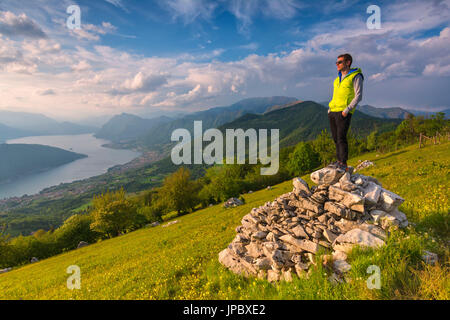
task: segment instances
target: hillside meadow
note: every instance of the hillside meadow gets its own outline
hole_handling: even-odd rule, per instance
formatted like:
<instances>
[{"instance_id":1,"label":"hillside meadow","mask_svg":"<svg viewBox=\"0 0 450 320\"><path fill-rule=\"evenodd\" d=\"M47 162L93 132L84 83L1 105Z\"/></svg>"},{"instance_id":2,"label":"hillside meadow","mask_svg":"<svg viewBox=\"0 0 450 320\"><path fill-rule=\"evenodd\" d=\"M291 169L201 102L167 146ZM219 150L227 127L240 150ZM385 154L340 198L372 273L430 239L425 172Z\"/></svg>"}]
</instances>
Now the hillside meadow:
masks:
<instances>
[{"instance_id":1,"label":"hillside meadow","mask_svg":"<svg viewBox=\"0 0 450 320\"><path fill-rule=\"evenodd\" d=\"M349 160L349 164L355 166L359 160L374 160L375 166L362 170L362 174L374 176L388 189L400 195L407 200L399 207L413 224L404 230L392 232L385 246L377 250L354 249L349 258L352 267L346 283L334 284L328 280L329 272L318 264L308 279L294 278L293 282L274 285L254 278L247 279L232 273L219 264L218 255L232 240L242 217L252 209L274 199L281 194L292 191L292 184L290 180L266 189L243 195L246 203L242 206L225 210L220 204L182 216L170 218L179 222L167 227L158 226L143 229L15 269L0 276L0 299L450 299L449 252L450 141L437 145L428 145L420 150L417 144L386 154L369 153ZM69 275L65 270L73 264L81 268L81 290L67 290L66 282ZM366 281L369 276L366 271L369 265L378 265L381 270L381 290L367 289ZM427 265L420 259L424 249L439 254L440 262L434 266ZM302 177L312 186L309 175Z\"/></svg>"}]
</instances>

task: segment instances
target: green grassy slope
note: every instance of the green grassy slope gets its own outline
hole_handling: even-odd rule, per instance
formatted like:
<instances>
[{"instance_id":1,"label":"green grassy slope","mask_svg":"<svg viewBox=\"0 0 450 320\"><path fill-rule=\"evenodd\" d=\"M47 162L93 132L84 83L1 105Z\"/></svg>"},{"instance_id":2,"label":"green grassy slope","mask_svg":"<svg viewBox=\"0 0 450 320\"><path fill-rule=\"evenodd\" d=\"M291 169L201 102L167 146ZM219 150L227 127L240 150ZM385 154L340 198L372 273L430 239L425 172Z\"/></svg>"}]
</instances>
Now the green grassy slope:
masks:
<instances>
[{"instance_id":1,"label":"green grassy slope","mask_svg":"<svg viewBox=\"0 0 450 320\"><path fill-rule=\"evenodd\" d=\"M0 299L242 299L357 299L434 298L449 299L448 249L450 146L449 142L440 145L429 145L419 151L417 144L395 152L378 156L374 152L349 161L350 165L355 165L358 159L374 161L376 165L361 172L378 178L386 188L403 196L407 200L400 208L417 227L393 233L386 246L376 251L355 250L349 258L352 265L349 283L333 285L327 280L326 270L319 267L314 270L309 280L295 278L293 282L272 285L265 281L243 278L233 274L221 266L217 261L218 253L228 245L235 236L235 227L239 225L241 218L253 208L272 200L281 194L292 190L291 180L275 186L270 190L263 190L244 195L247 204L231 209L225 209L218 205L176 218L179 222L166 228L160 227L143 229L13 270L0 276ZM366 285L367 267L376 263L381 269L382 290L369 290ZM81 289L72 291L66 288L66 267L77 264L81 269ZM443 263L433 267L425 266L420 258L422 249L428 249L439 254ZM311 185L310 177L304 176L305 180Z\"/></svg>"}]
</instances>

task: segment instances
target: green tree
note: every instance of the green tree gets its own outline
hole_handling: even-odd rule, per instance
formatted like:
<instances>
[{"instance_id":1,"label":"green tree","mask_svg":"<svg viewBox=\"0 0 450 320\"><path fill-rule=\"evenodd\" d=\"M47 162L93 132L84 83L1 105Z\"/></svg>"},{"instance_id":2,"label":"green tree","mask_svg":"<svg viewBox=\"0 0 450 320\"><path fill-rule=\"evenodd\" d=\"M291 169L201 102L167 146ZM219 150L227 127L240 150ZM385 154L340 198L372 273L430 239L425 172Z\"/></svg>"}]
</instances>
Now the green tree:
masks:
<instances>
[{"instance_id":1,"label":"green tree","mask_svg":"<svg viewBox=\"0 0 450 320\"><path fill-rule=\"evenodd\" d=\"M232 197L238 197L241 192L247 187L244 179L248 172L250 172L253 165L245 164L231 164L225 163L216 165L206 170L204 183L199 194L203 202L209 201L214 202L219 202L224 201Z\"/></svg>"},{"instance_id":2,"label":"green tree","mask_svg":"<svg viewBox=\"0 0 450 320\"><path fill-rule=\"evenodd\" d=\"M61 250L66 249L72 249L76 247L80 241L85 241L89 243L95 242L99 236L99 233L91 229L91 225L93 221L93 216L86 214L75 214L67 219L61 227L55 230L54 234L55 240Z\"/></svg>"},{"instance_id":3,"label":"green tree","mask_svg":"<svg viewBox=\"0 0 450 320\"><path fill-rule=\"evenodd\" d=\"M161 199L169 208L178 212L178 214L188 212L189 210L193 210L198 202L197 195L198 190L197 185L190 177L190 171L184 167L180 167L178 170L165 178L163 185L160 190L160 195Z\"/></svg>"},{"instance_id":4,"label":"green tree","mask_svg":"<svg viewBox=\"0 0 450 320\"><path fill-rule=\"evenodd\" d=\"M318 154L321 166L325 166L329 163L332 162L335 157L336 151L334 142L331 137L331 136L325 128L317 137L312 143L313 150Z\"/></svg>"},{"instance_id":5,"label":"green tree","mask_svg":"<svg viewBox=\"0 0 450 320\"><path fill-rule=\"evenodd\" d=\"M45 231L46 230L41 229L37 230L37 231L33 233L33 236L37 239L38 239L44 236L47 232Z\"/></svg>"},{"instance_id":6,"label":"green tree","mask_svg":"<svg viewBox=\"0 0 450 320\"><path fill-rule=\"evenodd\" d=\"M12 247L10 244L10 236L5 234L6 226L0 226L0 268L10 267L12 264L11 265L12 259Z\"/></svg>"},{"instance_id":7,"label":"green tree","mask_svg":"<svg viewBox=\"0 0 450 320\"><path fill-rule=\"evenodd\" d=\"M376 149L377 143L377 130L373 130L367 137L367 147L368 151L372 151Z\"/></svg>"},{"instance_id":8,"label":"green tree","mask_svg":"<svg viewBox=\"0 0 450 320\"><path fill-rule=\"evenodd\" d=\"M134 203L126 198L125 192L123 188L114 192L112 190L98 196L94 196L93 200L91 213L93 220L91 224L92 229L109 237L118 236L120 233L133 228L137 219L137 209Z\"/></svg>"},{"instance_id":9,"label":"green tree","mask_svg":"<svg viewBox=\"0 0 450 320\"><path fill-rule=\"evenodd\" d=\"M290 157L288 164L288 168L293 175L300 176L305 174L309 172L320 165L320 159L318 154L314 150L309 142L299 142Z\"/></svg>"}]
</instances>

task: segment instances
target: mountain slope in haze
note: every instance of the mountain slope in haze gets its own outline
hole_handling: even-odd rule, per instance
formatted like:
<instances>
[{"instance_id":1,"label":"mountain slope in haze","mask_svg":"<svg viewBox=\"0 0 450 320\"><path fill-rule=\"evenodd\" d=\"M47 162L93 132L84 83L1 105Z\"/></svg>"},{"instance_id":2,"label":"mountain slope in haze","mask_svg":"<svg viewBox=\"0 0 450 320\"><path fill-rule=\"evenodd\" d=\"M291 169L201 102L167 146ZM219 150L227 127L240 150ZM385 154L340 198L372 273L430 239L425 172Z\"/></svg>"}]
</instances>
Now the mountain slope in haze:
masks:
<instances>
[{"instance_id":1,"label":"mountain slope in haze","mask_svg":"<svg viewBox=\"0 0 450 320\"><path fill-rule=\"evenodd\" d=\"M387 119L406 119L407 115L412 112L408 110L403 109L398 107L384 108L375 107L370 105L358 105L355 109L359 111L370 116L375 117ZM329 102L320 102L319 104L323 105L328 109Z\"/></svg>"},{"instance_id":2,"label":"mountain slope in haze","mask_svg":"<svg viewBox=\"0 0 450 320\"><path fill-rule=\"evenodd\" d=\"M72 152L58 148L43 145L29 144L0 144L0 183L8 181L15 178L43 171L83 158L88 156L81 154Z\"/></svg>"},{"instance_id":3,"label":"mountain slope in haze","mask_svg":"<svg viewBox=\"0 0 450 320\"><path fill-rule=\"evenodd\" d=\"M298 100L298 98L278 96L273 97L251 98L242 100L230 106L222 107L217 107L187 115L183 117L161 125L157 125L136 142L148 148L153 149L165 150L168 144L171 144L170 138L172 133L175 129L182 128L189 130L192 134L194 121L202 121L202 129L206 130L210 128L216 128L226 123L234 120L246 113L264 113L270 107L276 105L281 105Z\"/></svg>"},{"instance_id":4,"label":"mountain slope in haze","mask_svg":"<svg viewBox=\"0 0 450 320\"><path fill-rule=\"evenodd\" d=\"M302 100L298 100L282 105L277 105L267 108L267 110L263 113L266 113L277 110L289 107L299 103L303 102Z\"/></svg>"},{"instance_id":5,"label":"mountain slope in haze","mask_svg":"<svg viewBox=\"0 0 450 320\"><path fill-rule=\"evenodd\" d=\"M68 135L90 133L94 132L96 130L94 127L81 125L66 121L60 122L41 114L0 110L0 121L1 123L10 127L27 131L31 133L30 135Z\"/></svg>"},{"instance_id":6,"label":"mountain slope in haze","mask_svg":"<svg viewBox=\"0 0 450 320\"><path fill-rule=\"evenodd\" d=\"M445 114L444 118L446 119L450 119L450 108L440 111L430 111L412 110L408 110L408 111L416 116L423 116L427 118L428 118L432 115L434 115L438 112L442 112Z\"/></svg>"},{"instance_id":7,"label":"mountain slope in haze","mask_svg":"<svg viewBox=\"0 0 450 320\"><path fill-rule=\"evenodd\" d=\"M226 129L241 129L246 130L251 128L258 129L280 129L280 148L296 145L298 142L314 139L325 129L330 133L327 109L323 106L311 101L306 101L290 107L276 110L263 114L246 114L235 120L218 127L225 139L226 133ZM133 183L124 186L126 190L139 191L150 185L145 173L149 172L154 177L158 177L158 181L162 181L163 177L178 170L179 166L174 164L171 160L170 149L166 156L162 159L140 169L134 173L129 172L124 175L132 174L133 178L128 179ZM395 129L398 124L403 121L400 119L384 119L372 117L356 111L353 116L350 129L356 136L367 136L376 127L379 133ZM185 167L191 170L192 177L197 178L203 175L204 171L209 165L186 164ZM193 144L194 135L191 133L191 154L193 155L194 142ZM168 147L172 147L180 142L172 142ZM203 147L206 147L210 142L203 141ZM223 145L225 154L226 143L224 141ZM248 141L246 141L246 151L248 147Z\"/></svg>"},{"instance_id":8,"label":"mountain slope in haze","mask_svg":"<svg viewBox=\"0 0 450 320\"><path fill-rule=\"evenodd\" d=\"M115 116L111 119L97 132L94 137L106 139L110 140L114 142L121 142L130 140L138 137L148 132L152 128L157 125L166 123L172 120L171 118L165 116L161 116L156 118L150 119L145 119L135 115L124 113Z\"/></svg>"},{"instance_id":9,"label":"mountain slope in haze","mask_svg":"<svg viewBox=\"0 0 450 320\"><path fill-rule=\"evenodd\" d=\"M19 138L28 136L32 135L32 132L11 127L0 123L0 142L5 142L6 140Z\"/></svg>"},{"instance_id":10,"label":"mountain slope in haze","mask_svg":"<svg viewBox=\"0 0 450 320\"><path fill-rule=\"evenodd\" d=\"M357 106L357 110L373 117L383 118L388 119L406 119L408 115L408 114L412 114L407 110L403 109L399 107L383 108L379 108L368 105L360 105L362 106Z\"/></svg>"}]
</instances>

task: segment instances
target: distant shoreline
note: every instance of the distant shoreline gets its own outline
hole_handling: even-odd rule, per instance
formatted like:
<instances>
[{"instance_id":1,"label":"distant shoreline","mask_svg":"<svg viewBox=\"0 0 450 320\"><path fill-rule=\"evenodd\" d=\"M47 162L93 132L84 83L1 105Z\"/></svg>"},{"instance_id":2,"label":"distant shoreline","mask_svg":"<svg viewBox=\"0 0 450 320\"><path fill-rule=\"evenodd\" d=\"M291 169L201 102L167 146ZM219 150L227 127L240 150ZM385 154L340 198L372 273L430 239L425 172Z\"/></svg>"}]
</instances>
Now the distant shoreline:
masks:
<instances>
[{"instance_id":1,"label":"distant shoreline","mask_svg":"<svg viewBox=\"0 0 450 320\"><path fill-rule=\"evenodd\" d=\"M12 199L26 199L26 197L38 197L51 190L63 188L72 183L90 179L108 173L109 169L129 164L141 156L142 152L136 150L120 149L124 151L130 151L134 154L122 153L117 153L100 150L103 148L111 150L120 151L121 150L109 147L106 139L97 138L92 134L83 133L78 135L60 135L62 137L75 138L62 147L65 140L56 135L48 136L52 138L49 144L45 144L40 141L35 142L33 138L43 136L29 136L25 144L34 144L50 146L63 150L67 152L79 154L83 156L68 162L63 163L59 166L47 166L38 170L24 174L14 176L0 182L0 197L1 203ZM92 159L87 162L88 167L84 173L82 164L75 165L73 179L70 176L70 172L66 175L62 175L60 182L56 182L55 176L59 174L58 172L50 176L49 182L54 184L47 184L45 187L45 181L39 190L27 192L28 189L33 189L32 182L36 180L40 187L38 180L34 176L53 170L57 170L60 166L69 165L74 162L85 159L86 158ZM7 185L13 183L20 178L28 180L24 182L25 189L14 194L5 189ZM8 140L8 145L18 144L22 144L21 138ZM85 146L86 152L83 152L83 148L75 148L82 145ZM21 188L19 181L13 188ZM43 179L49 178L45 175ZM71 151L72 148L78 151ZM89 152L93 153L92 157ZM87 144L83 144L85 140ZM84 161L83 165L87 164ZM93 174L89 175L91 171Z\"/></svg>"}]
</instances>

